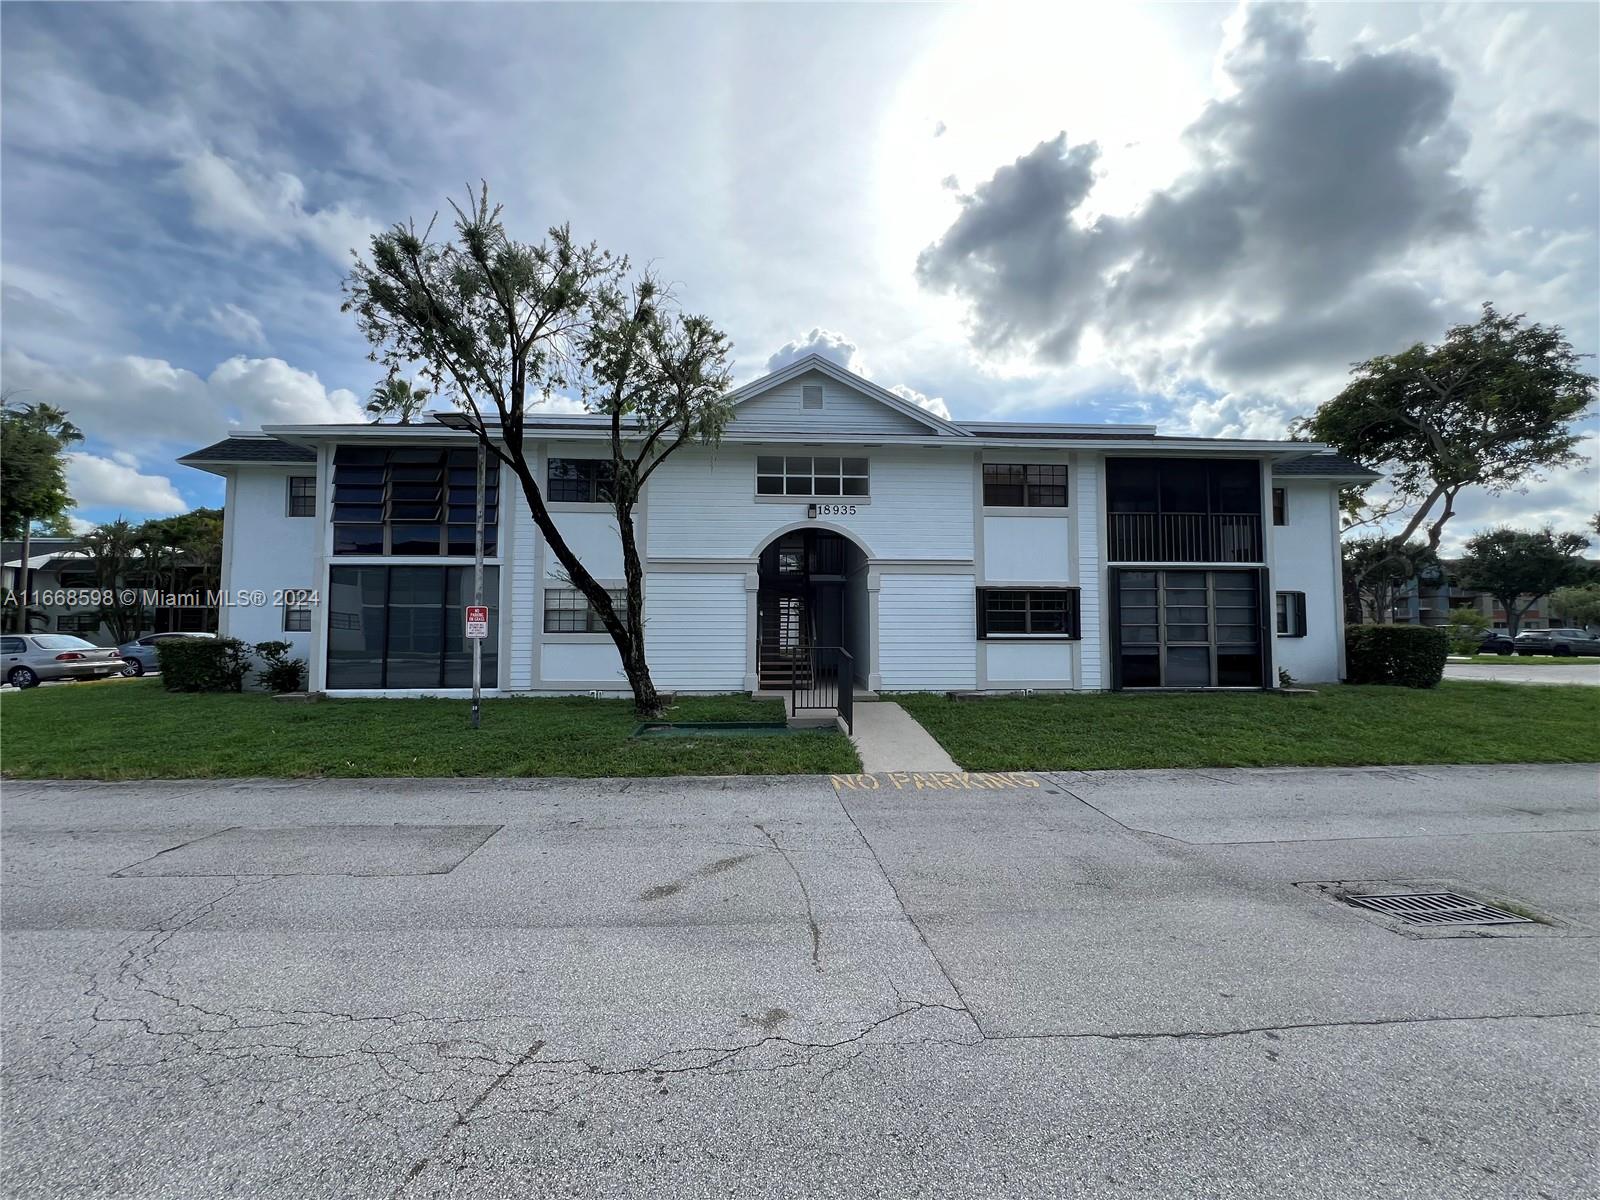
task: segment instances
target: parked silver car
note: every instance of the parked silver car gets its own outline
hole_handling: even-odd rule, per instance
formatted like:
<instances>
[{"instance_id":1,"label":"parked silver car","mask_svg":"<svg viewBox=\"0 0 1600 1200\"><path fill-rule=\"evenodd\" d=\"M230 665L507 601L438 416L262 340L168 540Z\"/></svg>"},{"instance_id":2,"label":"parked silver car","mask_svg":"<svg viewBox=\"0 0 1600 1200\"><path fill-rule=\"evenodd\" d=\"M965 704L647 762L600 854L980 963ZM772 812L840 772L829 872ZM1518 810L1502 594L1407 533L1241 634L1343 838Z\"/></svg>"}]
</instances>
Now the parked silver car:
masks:
<instances>
[{"instance_id":1,"label":"parked silver car","mask_svg":"<svg viewBox=\"0 0 1600 1200\"><path fill-rule=\"evenodd\" d=\"M175 639L214 638L216 634L204 632L163 632L153 634L122 644L117 651L125 663L123 674L130 677L142 676L147 672L159 669L157 648L162 642Z\"/></svg>"},{"instance_id":2,"label":"parked silver car","mask_svg":"<svg viewBox=\"0 0 1600 1200\"><path fill-rule=\"evenodd\" d=\"M102 679L121 673L125 664L116 649L100 647L79 637L63 634L0 635L0 678L18 689L33 687L46 680Z\"/></svg>"}]
</instances>

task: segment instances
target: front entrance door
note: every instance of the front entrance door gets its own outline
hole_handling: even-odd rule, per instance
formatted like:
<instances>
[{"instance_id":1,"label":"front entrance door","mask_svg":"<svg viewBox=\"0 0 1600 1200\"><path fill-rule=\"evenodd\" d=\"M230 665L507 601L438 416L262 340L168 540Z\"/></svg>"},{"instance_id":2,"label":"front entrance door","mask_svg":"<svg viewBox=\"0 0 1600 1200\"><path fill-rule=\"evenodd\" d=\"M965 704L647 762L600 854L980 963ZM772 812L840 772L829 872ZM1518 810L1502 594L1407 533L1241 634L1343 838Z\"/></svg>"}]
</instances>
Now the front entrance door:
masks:
<instances>
[{"instance_id":1,"label":"front entrance door","mask_svg":"<svg viewBox=\"0 0 1600 1200\"><path fill-rule=\"evenodd\" d=\"M840 646L844 622L844 539L837 534L820 530L796 530L775 540L760 554L756 658L759 685L766 689L808 685L814 646Z\"/></svg>"},{"instance_id":2,"label":"front entrance door","mask_svg":"<svg viewBox=\"0 0 1600 1200\"><path fill-rule=\"evenodd\" d=\"M1115 569L1113 575L1117 679L1118 688L1263 687L1264 682L1262 574L1259 570Z\"/></svg>"}]
</instances>

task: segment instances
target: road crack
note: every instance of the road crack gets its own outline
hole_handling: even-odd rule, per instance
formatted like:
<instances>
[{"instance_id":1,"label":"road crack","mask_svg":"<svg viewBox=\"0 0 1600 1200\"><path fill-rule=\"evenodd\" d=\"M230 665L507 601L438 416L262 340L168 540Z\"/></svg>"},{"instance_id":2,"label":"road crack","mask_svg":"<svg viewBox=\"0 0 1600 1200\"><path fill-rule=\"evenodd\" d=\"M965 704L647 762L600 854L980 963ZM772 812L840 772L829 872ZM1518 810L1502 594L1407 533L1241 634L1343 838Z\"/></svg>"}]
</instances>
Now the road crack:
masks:
<instances>
[{"instance_id":1,"label":"road crack","mask_svg":"<svg viewBox=\"0 0 1600 1200\"><path fill-rule=\"evenodd\" d=\"M811 897L806 883L791 855L761 823L755 823L755 827L785 861L794 877L801 893L811 940L811 959L814 967L820 974L823 969L820 958L821 944L821 930L815 915Z\"/></svg>"},{"instance_id":2,"label":"road crack","mask_svg":"<svg viewBox=\"0 0 1600 1200\"><path fill-rule=\"evenodd\" d=\"M981 1023L950 972L940 957L920 924L911 912L897 886L884 865L880 856L845 803L842 794L836 788L835 797L850 824L870 855L885 883L889 888L903 916L913 930L944 980L960 1003L958 1011L963 1011L981 1037L984 1033Z\"/></svg>"}]
</instances>

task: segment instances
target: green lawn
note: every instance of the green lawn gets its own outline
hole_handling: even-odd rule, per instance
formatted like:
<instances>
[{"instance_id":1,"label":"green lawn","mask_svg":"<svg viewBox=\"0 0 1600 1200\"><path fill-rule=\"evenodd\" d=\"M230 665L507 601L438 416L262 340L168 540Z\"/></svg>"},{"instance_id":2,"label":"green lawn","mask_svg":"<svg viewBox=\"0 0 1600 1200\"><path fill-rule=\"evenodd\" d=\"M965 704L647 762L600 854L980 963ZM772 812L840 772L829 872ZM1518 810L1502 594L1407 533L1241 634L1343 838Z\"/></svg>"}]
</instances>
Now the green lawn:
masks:
<instances>
[{"instance_id":1,"label":"green lawn","mask_svg":"<svg viewBox=\"0 0 1600 1200\"><path fill-rule=\"evenodd\" d=\"M1202 767L1600 761L1600 688L1447 681L1434 690L1328 685L1313 696L1289 697L1268 693L1218 694L1088 694L958 701L927 694L894 696L968 770L1184 768Z\"/></svg>"},{"instance_id":2,"label":"green lawn","mask_svg":"<svg viewBox=\"0 0 1600 1200\"><path fill-rule=\"evenodd\" d=\"M1480 655L1452 657L1447 661L1453 663L1479 665L1494 665L1513 664L1521 666L1526 665L1547 665L1572 666L1587 664L1592 666L1600 664L1600 660L1592 657L1538 655L1508 655Z\"/></svg>"},{"instance_id":3,"label":"green lawn","mask_svg":"<svg viewBox=\"0 0 1600 1200\"><path fill-rule=\"evenodd\" d=\"M629 740L637 722L627 701L574 698L499 699L484 701L481 730L468 729L469 704L459 700L333 700L311 704L283 703L262 694L215 695L169 694L154 680L114 680L0 694L0 768L8 777L113 779L243 777L641 776L855 772L861 768L852 744L839 732L809 732L769 737ZM732 696L683 698L667 715L677 721L782 720L782 702Z\"/></svg>"}]
</instances>

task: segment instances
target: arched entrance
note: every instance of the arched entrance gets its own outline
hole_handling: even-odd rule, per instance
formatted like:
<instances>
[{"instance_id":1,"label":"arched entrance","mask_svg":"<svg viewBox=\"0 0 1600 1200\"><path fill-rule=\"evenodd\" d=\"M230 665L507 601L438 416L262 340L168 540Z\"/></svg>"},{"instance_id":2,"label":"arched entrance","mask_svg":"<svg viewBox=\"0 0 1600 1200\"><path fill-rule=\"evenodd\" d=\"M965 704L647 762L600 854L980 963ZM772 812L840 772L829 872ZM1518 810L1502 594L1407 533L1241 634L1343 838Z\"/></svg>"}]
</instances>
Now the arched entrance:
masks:
<instances>
[{"instance_id":1,"label":"arched entrance","mask_svg":"<svg viewBox=\"0 0 1600 1200\"><path fill-rule=\"evenodd\" d=\"M754 658L757 686L764 690L788 690L797 683L804 685L815 668L813 649L835 647L847 652L854 686L866 686L871 674L873 608L869 572L870 557L866 550L841 530L810 524L780 531L758 552Z\"/></svg>"}]
</instances>

